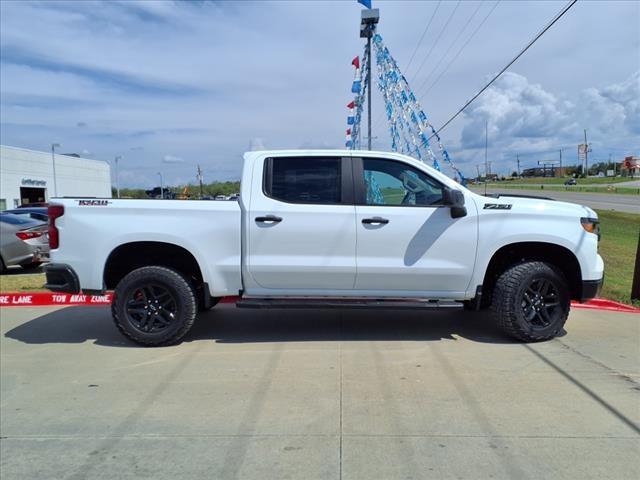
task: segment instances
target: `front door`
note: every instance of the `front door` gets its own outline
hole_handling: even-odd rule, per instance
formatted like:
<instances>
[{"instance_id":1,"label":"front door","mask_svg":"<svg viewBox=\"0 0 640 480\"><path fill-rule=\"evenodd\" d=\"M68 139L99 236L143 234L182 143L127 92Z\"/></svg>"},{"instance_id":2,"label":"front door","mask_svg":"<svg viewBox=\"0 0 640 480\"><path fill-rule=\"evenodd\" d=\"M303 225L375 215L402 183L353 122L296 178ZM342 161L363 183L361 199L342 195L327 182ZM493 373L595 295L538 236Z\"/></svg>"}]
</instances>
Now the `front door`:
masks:
<instances>
[{"instance_id":1,"label":"front door","mask_svg":"<svg viewBox=\"0 0 640 480\"><path fill-rule=\"evenodd\" d=\"M35 203L44 203L46 195L45 194L45 188L25 187L20 187L21 205L27 205Z\"/></svg>"},{"instance_id":2,"label":"front door","mask_svg":"<svg viewBox=\"0 0 640 480\"><path fill-rule=\"evenodd\" d=\"M413 296L424 296L444 298L456 298L467 289L474 267L477 242L477 216L475 206L471 200L467 201L467 217L451 219L450 208L443 205L443 185L424 171L401 161L378 158L354 159L354 177L356 184L357 270L356 290L380 291L382 295Z\"/></svg>"},{"instance_id":3,"label":"front door","mask_svg":"<svg viewBox=\"0 0 640 480\"><path fill-rule=\"evenodd\" d=\"M312 295L353 289L356 271L355 262L356 235L352 172L349 158L309 156L305 157L275 157L266 159L263 166L255 165L252 193L246 227L248 235L247 262L246 267L251 278L245 286L248 294L289 294Z\"/></svg>"}]
</instances>

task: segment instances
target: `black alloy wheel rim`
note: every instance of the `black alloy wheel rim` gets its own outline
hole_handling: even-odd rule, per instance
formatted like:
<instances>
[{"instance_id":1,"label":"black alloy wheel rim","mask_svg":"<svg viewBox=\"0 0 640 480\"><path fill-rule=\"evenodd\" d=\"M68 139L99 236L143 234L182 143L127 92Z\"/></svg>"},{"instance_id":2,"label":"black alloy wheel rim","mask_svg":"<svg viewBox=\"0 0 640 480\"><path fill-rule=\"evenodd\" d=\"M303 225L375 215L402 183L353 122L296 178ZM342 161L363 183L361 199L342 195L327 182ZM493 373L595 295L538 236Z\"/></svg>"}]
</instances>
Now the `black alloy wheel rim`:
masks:
<instances>
[{"instance_id":1,"label":"black alloy wheel rim","mask_svg":"<svg viewBox=\"0 0 640 480\"><path fill-rule=\"evenodd\" d=\"M543 329L555 322L560 314L562 309L558 290L555 284L549 280L544 278L536 278L531 281L524 291L521 306L525 320L533 329Z\"/></svg>"},{"instance_id":2,"label":"black alloy wheel rim","mask_svg":"<svg viewBox=\"0 0 640 480\"><path fill-rule=\"evenodd\" d=\"M132 326L143 333L158 333L167 329L175 320L177 313L177 304L175 299L169 290L162 286L155 284L147 284L134 289L128 298L125 306L127 317Z\"/></svg>"}]
</instances>

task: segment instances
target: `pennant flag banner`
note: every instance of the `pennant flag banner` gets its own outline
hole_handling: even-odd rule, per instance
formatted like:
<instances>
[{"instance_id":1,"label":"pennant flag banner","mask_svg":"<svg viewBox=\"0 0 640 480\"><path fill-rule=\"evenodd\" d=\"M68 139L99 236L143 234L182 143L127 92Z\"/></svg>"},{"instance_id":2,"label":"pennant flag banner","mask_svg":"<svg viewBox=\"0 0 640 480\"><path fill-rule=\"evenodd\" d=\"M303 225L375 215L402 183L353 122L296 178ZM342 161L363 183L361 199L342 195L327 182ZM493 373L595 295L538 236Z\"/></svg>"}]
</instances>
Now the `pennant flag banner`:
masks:
<instances>
[{"instance_id":1,"label":"pennant flag banner","mask_svg":"<svg viewBox=\"0 0 640 480\"><path fill-rule=\"evenodd\" d=\"M367 8L370 9L372 8L372 0L357 0L357 2L361 4Z\"/></svg>"},{"instance_id":2,"label":"pennant flag banner","mask_svg":"<svg viewBox=\"0 0 640 480\"><path fill-rule=\"evenodd\" d=\"M380 35L376 34L373 38L377 67L378 86L383 98L391 138L392 150L414 157L423 162L430 162L433 167L440 171L443 164L453 171L453 175L462 185L466 185L466 179L452 161L438 134L419 104L406 79L388 49L384 44ZM434 154L430 141L432 136L437 146L439 155Z\"/></svg>"},{"instance_id":3,"label":"pennant flag banner","mask_svg":"<svg viewBox=\"0 0 640 480\"><path fill-rule=\"evenodd\" d=\"M436 170L441 171L444 166L453 171L451 176L463 185L467 185L465 177L452 161L437 132L427 117L392 55L384 44L380 34L374 34L373 41L377 71L377 83L383 98L385 113L389 127L392 150L411 156L421 161L430 163ZM359 149L361 140L361 120L367 88L372 88L368 83L368 71L372 66L371 53L365 47L361 63L359 55L355 57L351 63L355 70L351 92L356 96L347 106L349 112L346 123L351 127L347 130L346 148ZM374 203L381 194L378 188L372 188L370 201ZM364 5L371 9L371 1L359 0ZM431 143L432 138L437 149L435 153Z\"/></svg>"},{"instance_id":4,"label":"pennant flag banner","mask_svg":"<svg viewBox=\"0 0 640 480\"><path fill-rule=\"evenodd\" d=\"M367 50L365 46L365 51L362 57L362 65L359 56L356 56L351 63L355 70L351 92L355 94L355 99L348 104L349 113L347 117L347 124L351 127L348 132L350 135L345 144L348 149L356 149L360 148L360 126L365 95L368 87L367 82L367 75L370 62L367 54Z\"/></svg>"},{"instance_id":5,"label":"pennant flag banner","mask_svg":"<svg viewBox=\"0 0 640 480\"><path fill-rule=\"evenodd\" d=\"M366 90L366 70L368 63L366 55L361 58L363 58L362 70L359 56L354 57L351 63L355 70L351 92L355 94L355 99L346 105L349 110L347 118L347 124L351 127L347 131L347 138L344 146L350 149L355 149L359 147L359 140L360 123L362 106L364 99L364 93ZM364 72L365 75L364 88L363 87L362 76Z\"/></svg>"}]
</instances>

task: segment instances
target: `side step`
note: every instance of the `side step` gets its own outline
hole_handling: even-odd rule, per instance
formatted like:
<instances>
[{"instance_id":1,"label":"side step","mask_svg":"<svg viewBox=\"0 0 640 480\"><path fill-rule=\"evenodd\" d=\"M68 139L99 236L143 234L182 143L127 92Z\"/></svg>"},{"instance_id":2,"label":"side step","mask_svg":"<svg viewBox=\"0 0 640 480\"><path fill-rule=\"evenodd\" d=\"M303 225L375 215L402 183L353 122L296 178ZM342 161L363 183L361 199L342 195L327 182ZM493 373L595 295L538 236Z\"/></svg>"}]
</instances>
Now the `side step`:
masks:
<instances>
[{"instance_id":1,"label":"side step","mask_svg":"<svg viewBox=\"0 0 640 480\"><path fill-rule=\"evenodd\" d=\"M398 310L403 309L456 309L463 308L463 304L455 301L428 300L416 299L362 299L318 298L264 298L250 297L239 299L235 305L239 308L244 308L263 309L268 308L291 309L319 309L324 308L328 309L332 308L351 309L365 309L369 308Z\"/></svg>"}]
</instances>

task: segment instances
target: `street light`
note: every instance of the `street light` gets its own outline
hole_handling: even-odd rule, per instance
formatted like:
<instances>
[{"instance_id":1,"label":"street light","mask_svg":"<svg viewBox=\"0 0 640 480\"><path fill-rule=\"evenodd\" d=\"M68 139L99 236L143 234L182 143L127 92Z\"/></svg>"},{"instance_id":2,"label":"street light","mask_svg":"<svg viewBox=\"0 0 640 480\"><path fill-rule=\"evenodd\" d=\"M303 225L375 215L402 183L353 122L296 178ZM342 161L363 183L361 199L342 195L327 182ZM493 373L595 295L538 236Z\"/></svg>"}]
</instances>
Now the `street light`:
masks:
<instances>
[{"instance_id":1,"label":"street light","mask_svg":"<svg viewBox=\"0 0 640 480\"><path fill-rule=\"evenodd\" d=\"M160 178L161 197L161 199L164 199L164 195L163 180L162 174L159 172L157 172L157 174Z\"/></svg>"},{"instance_id":2,"label":"street light","mask_svg":"<svg viewBox=\"0 0 640 480\"><path fill-rule=\"evenodd\" d=\"M55 148L58 148L62 146L61 144L57 143L52 143L51 147L52 155L53 176L54 184L54 197L57 197L57 179L56 175L55 156Z\"/></svg>"},{"instance_id":3,"label":"street light","mask_svg":"<svg viewBox=\"0 0 640 480\"><path fill-rule=\"evenodd\" d=\"M115 175L117 195L117 198L120 198L119 181L119 176L118 163L121 158L122 160L122 156L116 156L115 159L115 164L116 170Z\"/></svg>"}]
</instances>

